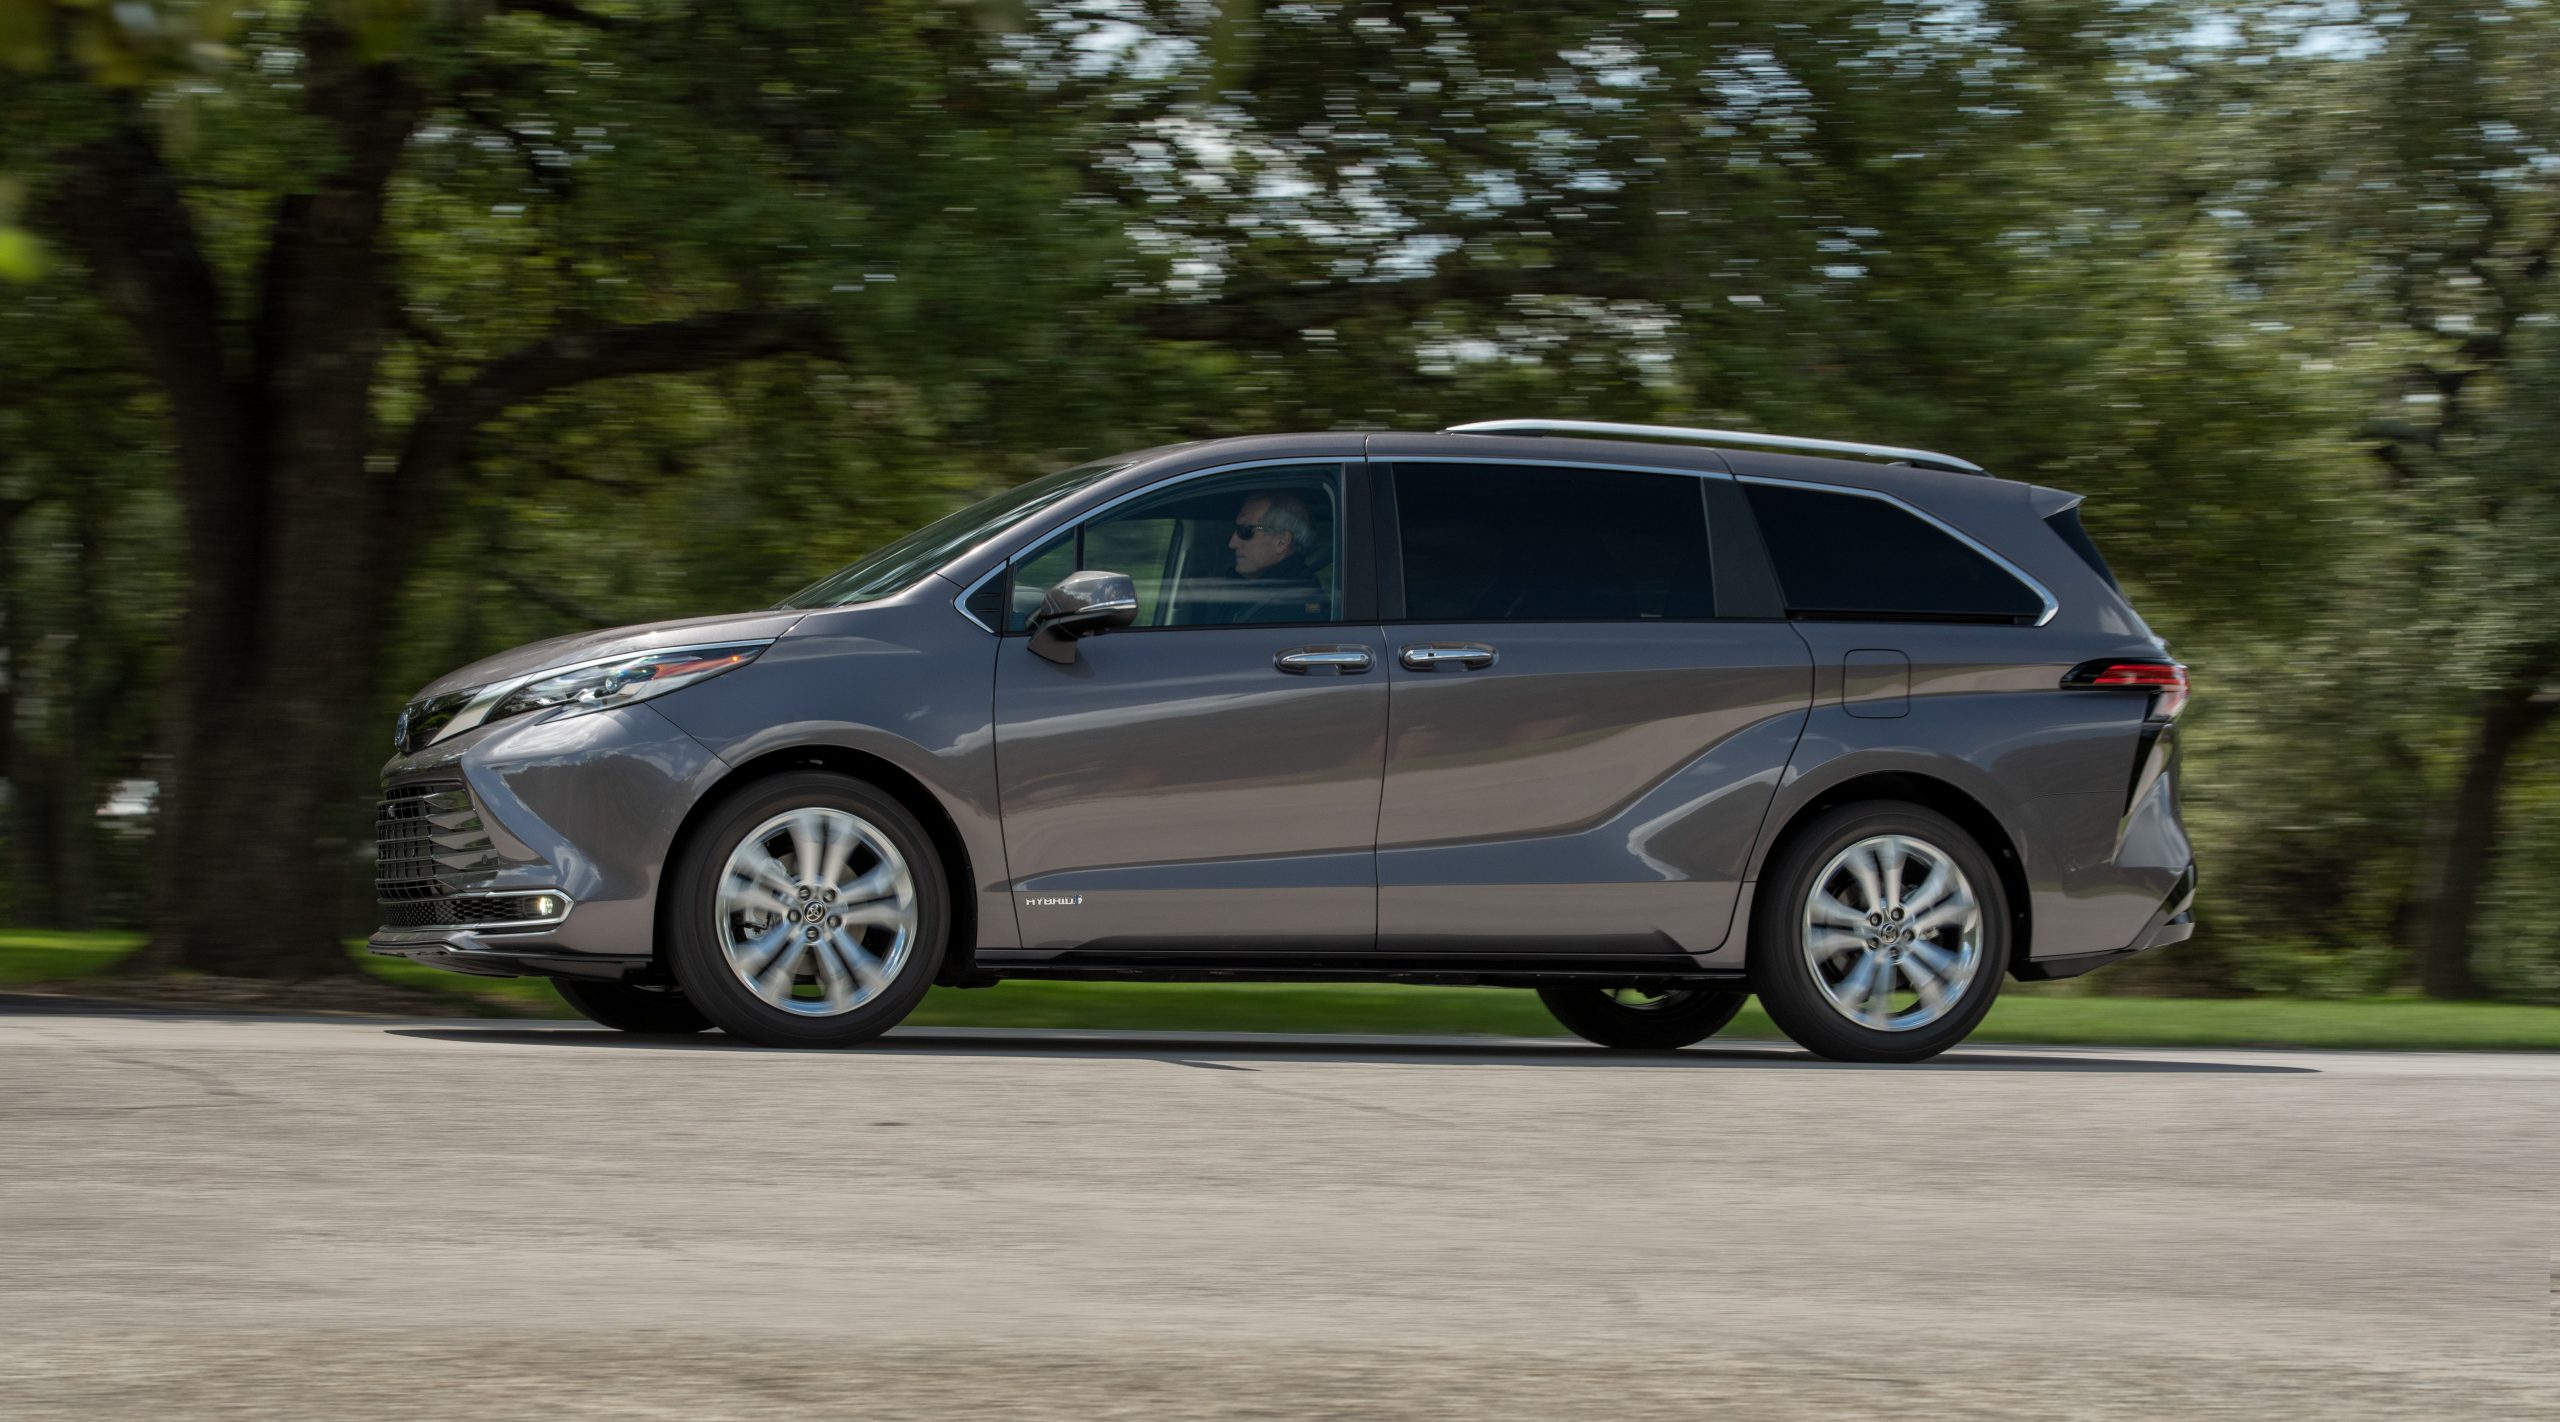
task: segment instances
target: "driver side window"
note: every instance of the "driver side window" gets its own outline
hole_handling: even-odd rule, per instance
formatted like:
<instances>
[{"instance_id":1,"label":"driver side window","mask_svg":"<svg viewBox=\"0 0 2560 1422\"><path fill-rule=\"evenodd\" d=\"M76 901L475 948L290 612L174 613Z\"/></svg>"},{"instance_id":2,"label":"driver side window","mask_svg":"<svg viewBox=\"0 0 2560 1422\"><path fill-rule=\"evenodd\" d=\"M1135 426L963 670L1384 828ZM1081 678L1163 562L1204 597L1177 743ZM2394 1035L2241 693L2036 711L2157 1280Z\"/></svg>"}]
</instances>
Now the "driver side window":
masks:
<instances>
[{"instance_id":1,"label":"driver side window","mask_svg":"<svg viewBox=\"0 0 2560 1422\"><path fill-rule=\"evenodd\" d=\"M1023 632L1049 588L1074 571L1105 570L1129 574L1137 589L1139 609L1135 627L1185 627L1327 623L1341 620L1342 467L1329 463L1264 468L1187 481L1095 517L1024 554L1013 563L1006 631Z\"/></svg>"}]
</instances>

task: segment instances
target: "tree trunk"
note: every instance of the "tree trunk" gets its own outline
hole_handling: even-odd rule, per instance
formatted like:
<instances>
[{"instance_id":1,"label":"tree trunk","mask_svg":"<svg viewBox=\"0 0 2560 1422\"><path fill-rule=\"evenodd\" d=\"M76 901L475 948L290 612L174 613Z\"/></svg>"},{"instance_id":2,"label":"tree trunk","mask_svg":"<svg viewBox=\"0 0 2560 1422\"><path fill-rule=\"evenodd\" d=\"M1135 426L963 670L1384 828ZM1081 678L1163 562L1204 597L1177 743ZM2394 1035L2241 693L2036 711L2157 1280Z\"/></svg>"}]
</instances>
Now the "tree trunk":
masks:
<instances>
[{"instance_id":1,"label":"tree trunk","mask_svg":"<svg viewBox=\"0 0 2560 1422\"><path fill-rule=\"evenodd\" d=\"M2518 678L2480 697L2460 778L2440 816L2421 873L2414 921L2418 936L2414 946L2422 990L2431 998L2470 999L2488 995L2475 969L2475 929L2481 897L2492 878L2499 846L2498 823L2509 763L2517 749L2552 716L2556 704L2540 698L2542 679L2537 668L2535 675Z\"/></svg>"},{"instance_id":2,"label":"tree trunk","mask_svg":"<svg viewBox=\"0 0 2560 1422\"><path fill-rule=\"evenodd\" d=\"M170 406L188 533L186 608L168 732L171 769L158 825L152 941L126 965L289 979L350 973L336 889L352 868L351 829L362 820L348 793L355 723L374 690L380 617L394 573L384 562L382 501L390 472L368 458L377 447L371 405L391 298L380 236L385 188L425 102L416 80L395 64L365 63L350 37L319 15L305 21L306 105L340 144L343 161L275 208L246 343L227 338L225 304L184 199L138 113L88 149L55 209L108 299L132 327Z\"/></svg>"},{"instance_id":3,"label":"tree trunk","mask_svg":"<svg viewBox=\"0 0 2560 1422\"><path fill-rule=\"evenodd\" d=\"M349 39L316 14L305 21L307 105L344 147L344 166L279 202L258 284L246 361L225 334L224 301L183 199L138 114L87 151L51 211L139 341L169 408L188 525L188 600L166 734L170 761L152 859L158 871L152 941L125 966L287 979L352 973L339 906L371 813L360 779L388 609L408 560L435 519L435 489L462 460L472 431L507 408L581 382L633 374L699 370L786 352L835 353L829 325L814 311L733 311L603 330L554 332L454 383L429 382L422 411L396 441L380 438L371 413L394 293L381 238L385 186L427 101L414 76L394 65L362 63Z\"/></svg>"},{"instance_id":4,"label":"tree trunk","mask_svg":"<svg viewBox=\"0 0 2560 1422\"><path fill-rule=\"evenodd\" d=\"M375 503L386 475L367 466L374 433L369 406L382 347L383 275L372 204L326 193L284 199L268 256L256 377L243 394L242 424L256 432L257 467L229 471L240 497L226 512L190 530L220 567L199 569L200 578L244 593L243 605L192 604L184 626L185 647L229 646L226 665L189 667L185 739L176 748L174 778L181 789L162 824L162 880L151 943L134 965L292 979L350 972L338 891L357 859L352 833L364 820L350 794L355 724L375 692L379 633L391 576Z\"/></svg>"},{"instance_id":5,"label":"tree trunk","mask_svg":"<svg viewBox=\"0 0 2560 1422\"><path fill-rule=\"evenodd\" d=\"M39 740L29 734L28 722L46 703L34 686L38 638L33 601L26 584L25 560L16 556L14 525L0 533L0 633L4 633L9 692L0 701L0 760L9 781L9 920L19 925L53 927L59 905L54 857L54 763Z\"/></svg>"},{"instance_id":6,"label":"tree trunk","mask_svg":"<svg viewBox=\"0 0 2560 1422\"><path fill-rule=\"evenodd\" d=\"M99 831L97 809L102 799L97 750L101 737L94 692L103 630L96 616L102 513L97 483L83 478L68 492L73 566L67 603L73 622L63 645L59 695L54 700L62 720L51 738L56 822L52 834L55 846L54 923L65 930L87 930L97 926L96 844Z\"/></svg>"}]
</instances>

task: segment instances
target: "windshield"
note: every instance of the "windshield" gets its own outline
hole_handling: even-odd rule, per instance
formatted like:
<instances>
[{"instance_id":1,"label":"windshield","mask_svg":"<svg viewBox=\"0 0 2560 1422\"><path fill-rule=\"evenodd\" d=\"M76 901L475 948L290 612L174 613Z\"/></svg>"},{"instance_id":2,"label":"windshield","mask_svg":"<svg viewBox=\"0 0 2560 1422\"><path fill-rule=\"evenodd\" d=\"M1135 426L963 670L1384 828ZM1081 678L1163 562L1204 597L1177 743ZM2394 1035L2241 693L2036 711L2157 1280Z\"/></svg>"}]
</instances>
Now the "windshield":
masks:
<instances>
[{"instance_id":1,"label":"windshield","mask_svg":"<svg viewBox=\"0 0 2560 1422\"><path fill-rule=\"evenodd\" d=\"M1103 462L1052 473L959 510L885 546L786 599L780 606L788 608L815 608L847 605L876 600L907 589L957 555L1118 469L1127 467L1126 462Z\"/></svg>"}]
</instances>

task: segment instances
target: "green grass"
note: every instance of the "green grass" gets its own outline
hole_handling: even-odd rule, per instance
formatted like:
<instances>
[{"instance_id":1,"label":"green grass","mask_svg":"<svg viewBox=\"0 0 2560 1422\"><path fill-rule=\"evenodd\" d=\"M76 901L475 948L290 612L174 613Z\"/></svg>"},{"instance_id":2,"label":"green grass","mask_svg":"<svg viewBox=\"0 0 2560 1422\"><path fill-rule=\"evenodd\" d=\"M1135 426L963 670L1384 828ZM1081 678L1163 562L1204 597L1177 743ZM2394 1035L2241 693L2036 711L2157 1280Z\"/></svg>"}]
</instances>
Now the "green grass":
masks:
<instances>
[{"instance_id":1,"label":"green grass","mask_svg":"<svg viewBox=\"0 0 2560 1422\"><path fill-rule=\"evenodd\" d=\"M1129 1030L1554 1036L1561 1032L1531 994L1515 990L1368 985L1243 984L1227 985L1015 982L984 990L937 989L910 1020L919 1025ZM2105 997L2011 984L1976 1037L1986 1042L2153 1047L2276 1046L2340 1048L2560 1051L2560 1007L2501 1003L2447 1003L2404 997L2328 1000L2257 998L2229 1000ZM130 935L54 933L0 930L0 985L89 977L102 972L136 942ZM567 1014L546 982L530 979L474 979L360 953L365 969L387 980L453 993L459 1006L474 996L504 995ZM1722 1035L1739 1039L1768 1039L1779 1035L1755 1004Z\"/></svg>"}]
</instances>

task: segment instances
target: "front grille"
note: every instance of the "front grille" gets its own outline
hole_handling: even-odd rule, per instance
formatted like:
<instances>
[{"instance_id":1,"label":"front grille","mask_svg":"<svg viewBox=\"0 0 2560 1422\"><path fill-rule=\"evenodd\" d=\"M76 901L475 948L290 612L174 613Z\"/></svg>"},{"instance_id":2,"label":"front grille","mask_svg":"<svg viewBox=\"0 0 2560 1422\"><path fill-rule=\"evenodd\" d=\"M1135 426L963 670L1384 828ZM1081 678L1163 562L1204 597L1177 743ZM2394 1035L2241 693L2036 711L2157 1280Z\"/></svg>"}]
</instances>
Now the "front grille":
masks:
<instances>
[{"instance_id":1,"label":"front grille","mask_svg":"<svg viewBox=\"0 0 2560 1422\"><path fill-rule=\"evenodd\" d=\"M394 786L377 807L376 898L386 905L449 897L474 876L499 867L494 848L467 787L459 781L433 781Z\"/></svg>"},{"instance_id":2,"label":"front grille","mask_svg":"<svg viewBox=\"0 0 2560 1422\"><path fill-rule=\"evenodd\" d=\"M557 896L521 895L478 895L403 902L386 902L380 905L383 927L401 929L522 922L552 918L559 912ZM536 902L543 897L553 897L553 905L547 913Z\"/></svg>"}]
</instances>

